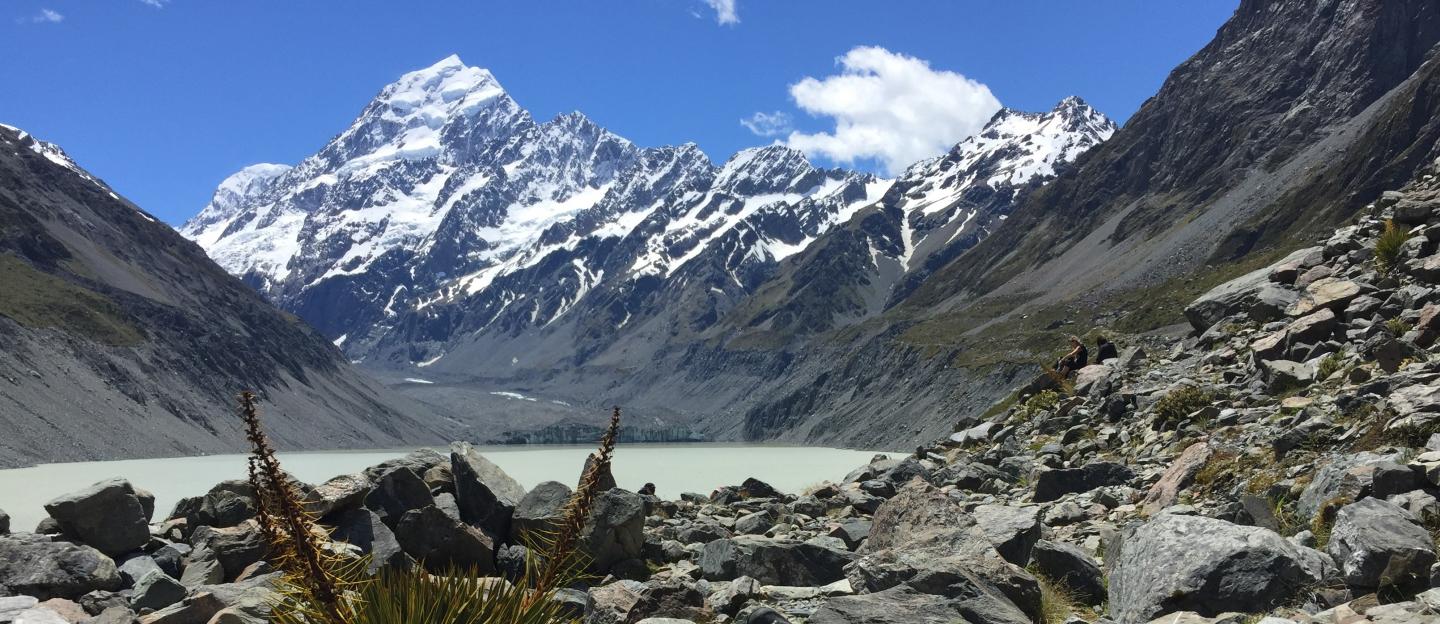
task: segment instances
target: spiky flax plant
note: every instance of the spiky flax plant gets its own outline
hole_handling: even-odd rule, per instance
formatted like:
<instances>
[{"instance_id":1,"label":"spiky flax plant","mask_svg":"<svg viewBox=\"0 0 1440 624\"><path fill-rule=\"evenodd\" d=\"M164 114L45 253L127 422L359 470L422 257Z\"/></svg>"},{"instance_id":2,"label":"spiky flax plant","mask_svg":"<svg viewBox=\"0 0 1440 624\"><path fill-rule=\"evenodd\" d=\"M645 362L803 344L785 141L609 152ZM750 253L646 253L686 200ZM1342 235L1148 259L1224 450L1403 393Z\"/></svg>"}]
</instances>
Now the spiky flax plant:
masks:
<instances>
[{"instance_id":1,"label":"spiky flax plant","mask_svg":"<svg viewBox=\"0 0 1440 624\"><path fill-rule=\"evenodd\" d=\"M326 547L324 531L305 510L292 483L286 478L262 429L252 393L241 396L242 416L251 442L250 479L257 492L261 527L270 549L270 560L285 573L278 589L282 597L271 618L279 624L552 624L577 621L565 613L565 605L555 600L555 592L582 579L588 561L580 549L581 537L600 490L601 475L608 473L618 435L621 411L615 407L596 456L552 529L524 536L529 552L523 576L514 583L498 577L485 577L475 569L452 567L431 575L422 564L406 569L385 568L372 576L365 574L367 560L342 558Z\"/></svg>"}]
</instances>

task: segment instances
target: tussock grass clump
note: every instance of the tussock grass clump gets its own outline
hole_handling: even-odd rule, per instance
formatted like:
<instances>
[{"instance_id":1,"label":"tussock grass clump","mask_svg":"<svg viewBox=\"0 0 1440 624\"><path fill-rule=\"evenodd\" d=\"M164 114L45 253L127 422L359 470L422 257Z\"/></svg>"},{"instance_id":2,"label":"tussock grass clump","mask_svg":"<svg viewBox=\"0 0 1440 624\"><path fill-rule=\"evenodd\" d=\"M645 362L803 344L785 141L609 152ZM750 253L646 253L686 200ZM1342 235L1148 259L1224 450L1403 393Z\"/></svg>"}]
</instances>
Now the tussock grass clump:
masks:
<instances>
[{"instance_id":1,"label":"tussock grass clump","mask_svg":"<svg viewBox=\"0 0 1440 624\"><path fill-rule=\"evenodd\" d=\"M1393 220L1386 220L1385 229L1377 239L1374 257L1375 268L1380 273L1385 274L1391 272L1398 266L1403 250L1404 245L1411 235L1408 230L1396 225Z\"/></svg>"},{"instance_id":2,"label":"tussock grass clump","mask_svg":"<svg viewBox=\"0 0 1440 624\"><path fill-rule=\"evenodd\" d=\"M1028 571L1035 577L1039 584L1041 595L1040 624L1062 624L1067 621L1072 614L1076 613L1079 600L1074 592L1062 581L1051 579L1032 568Z\"/></svg>"},{"instance_id":3,"label":"tussock grass clump","mask_svg":"<svg viewBox=\"0 0 1440 624\"><path fill-rule=\"evenodd\" d=\"M1323 551L1328 544L1339 510L1354 501L1345 496L1338 496L1321 503L1310 523L1310 530L1316 541L1316 548Z\"/></svg>"},{"instance_id":4,"label":"tussock grass clump","mask_svg":"<svg viewBox=\"0 0 1440 624\"><path fill-rule=\"evenodd\" d=\"M1393 336L1397 338L1402 337L1413 328L1412 324L1399 317L1385 321L1385 326L1388 332Z\"/></svg>"},{"instance_id":5,"label":"tussock grass clump","mask_svg":"<svg viewBox=\"0 0 1440 624\"><path fill-rule=\"evenodd\" d=\"M1343 352L1337 352L1325 356L1320 362L1317 367L1316 380L1325 380L1335 373L1341 370L1344 364L1344 356Z\"/></svg>"},{"instance_id":6,"label":"tussock grass clump","mask_svg":"<svg viewBox=\"0 0 1440 624\"><path fill-rule=\"evenodd\" d=\"M1173 390L1157 401L1154 406L1154 413L1158 422L1169 424L1181 423L1193 413L1213 403L1218 398L1215 393L1197 386L1186 385Z\"/></svg>"},{"instance_id":7,"label":"tussock grass clump","mask_svg":"<svg viewBox=\"0 0 1440 624\"><path fill-rule=\"evenodd\" d=\"M582 578L588 561L578 548L582 532L600 492L601 475L608 473L619 430L620 410L615 407L595 457L563 511L560 521L549 531L526 536L528 554L523 577L514 583L498 577L484 577L474 568L454 567L432 575L421 565L406 569L383 569L373 576L366 575L366 558L344 558L331 552L325 532L304 509L294 485L286 478L262 428L254 394L241 394L241 412L252 447L249 478L256 490L259 506L258 518L268 547L267 557L284 575L277 588L282 598L273 608L272 621L281 624L553 624L579 621L565 615L564 605L554 599L555 591Z\"/></svg>"}]
</instances>

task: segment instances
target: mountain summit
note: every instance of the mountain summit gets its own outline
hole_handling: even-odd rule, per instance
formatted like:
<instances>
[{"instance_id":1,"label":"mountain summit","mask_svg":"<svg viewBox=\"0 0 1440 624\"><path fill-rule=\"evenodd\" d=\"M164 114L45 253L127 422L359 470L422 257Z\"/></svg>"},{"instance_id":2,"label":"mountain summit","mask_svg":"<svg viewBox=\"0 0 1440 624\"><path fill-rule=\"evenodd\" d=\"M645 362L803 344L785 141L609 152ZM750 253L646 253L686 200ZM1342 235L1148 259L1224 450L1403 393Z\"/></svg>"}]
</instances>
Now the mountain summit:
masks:
<instances>
[{"instance_id":1,"label":"mountain summit","mask_svg":"<svg viewBox=\"0 0 1440 624\"><path fill-rule=\"evenodd\" d=\"M631 362L729 330L735 314L752 314L752 296L792 270L818 242L873 212L902 214L858 257L875 266L887 263L881 303L929 270L929 260L972 246L1021 194L1109 136L1115 125L1076 97L1043 114L1001 111L984 131L891 182L866 173L817 167L797 150L778 145L743 150L716 166L694 144L641 148L574 111L539 123L507 95L492 74L451 57L385 86L344 131L295 167L251 166L222 183L211 203L181 229L230 271L328 335L353 358L373 366L516 378L540 376L598 361Z\"/></svg>"}]
</instances>

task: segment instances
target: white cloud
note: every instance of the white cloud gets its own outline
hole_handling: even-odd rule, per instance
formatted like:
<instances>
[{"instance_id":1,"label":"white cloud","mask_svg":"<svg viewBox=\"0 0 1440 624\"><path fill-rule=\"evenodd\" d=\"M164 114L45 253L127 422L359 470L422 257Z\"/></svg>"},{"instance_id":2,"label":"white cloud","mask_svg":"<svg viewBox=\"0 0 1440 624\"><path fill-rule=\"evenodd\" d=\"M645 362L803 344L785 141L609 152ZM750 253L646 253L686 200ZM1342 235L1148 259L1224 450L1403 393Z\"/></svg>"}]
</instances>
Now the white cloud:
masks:
<instances>
[{"instance_id":1,"label":"white cloud","mask_svg":"<svg viewBox=\"0 0 1440 624\"><path fill-rule=\"evenodd\" d=\"M876 47L856 47L836 60L841 73L821 78L805 77L788 89L797 106L811 115L834 119L834 131L813 133L791 132L786 143L813 156L822 156L844 164L873 158L894 174L916 161L942 153L959 141L977 132L1002 106L986 85L954 72L932 69L927 61Z\"/></svg>"},{"instance_id":2,"label":"white cloud","mask_svg":"<svg viewBox=\"0 0 1440 624\"><path fill-rule=\"evenodd\" d=\"M738 0L703 0L706 4L716 12L716 18L718 23L724 25L729 25L738 24L740 21L738 16L736 4Z\"/></svg>"},{"instance_id":3,"label":"white cloud","mask_svg":"<svg viewBox=\"0 0 1440 624\"><path fill-rule=\"evenodd\" d=\"M38 14L28 18L21 18L16 20L17 23L57 23L62 22L65 18L62 14L47 8L42 8Z\"/></svg>"},{"instance_id":4,"label":"white cloud","mask_svg":"<svg viewBox=\"0 0 1440 624\"><path fill-rule=\"evenodd\" d=\"M165 6L170 0L139 0L144 4L158 9L160 8L164 8Z\"/></svg>"},{"instance_id":5,"label":"white cloud","mask_svg":"<svg viewBox=\"0 0 1440 624\"><path fill-rule=\"evenodd\" d=\"M758 136L765 137L777 136L791 131L791 115L782 111L776 111L772 113L756 112L751 117L740 119L740 124Z\"/></svg>"}]
</instances>

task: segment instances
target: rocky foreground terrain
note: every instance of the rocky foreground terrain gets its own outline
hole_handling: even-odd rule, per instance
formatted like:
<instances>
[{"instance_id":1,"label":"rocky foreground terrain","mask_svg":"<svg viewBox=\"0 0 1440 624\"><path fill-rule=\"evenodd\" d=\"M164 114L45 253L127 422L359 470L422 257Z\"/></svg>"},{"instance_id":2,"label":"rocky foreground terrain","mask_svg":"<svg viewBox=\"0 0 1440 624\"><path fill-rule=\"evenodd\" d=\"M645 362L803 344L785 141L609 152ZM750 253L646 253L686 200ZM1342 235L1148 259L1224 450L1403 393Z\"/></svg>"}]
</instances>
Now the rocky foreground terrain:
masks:
<instances>
[{"instance_id":1,"label":"rocky foreground terrain","mask_svg":"<svg viewBox=\"0 0 1440 624\"><path fill-rule=\"evenodd\" d=\"M796 495L777 492L759 479L670 501L613 486L601 497L583 537L595 583L560 593L583 622L1007 623L1092 621L1145 622L1440 622L1440 498L1440 361L1430 357L1440 332L1440 189L1434 168L1401 192L1389 192L1330 238L1212 290L1185 309L1194 331L1123 338L1120 358L1082 369L1071 384L1042 375L974 425L905 457L880 457L835 481ZM0 520L0 622L233 623L264 621L275 594L247 483L225 482L154 522L153 497L118 478L56 499L45 507L51 516L31 533L13 532ZM525 557L517 536L555 519L571 488L551 481L527 491L465 444L447 454L423 451L303 489L310 508L331 530L337 549L371 555L372 566L475 566L485 574L515 576Z\"/></svg>"}]
</instances>

